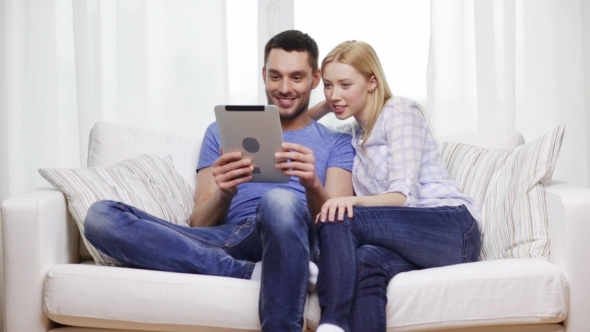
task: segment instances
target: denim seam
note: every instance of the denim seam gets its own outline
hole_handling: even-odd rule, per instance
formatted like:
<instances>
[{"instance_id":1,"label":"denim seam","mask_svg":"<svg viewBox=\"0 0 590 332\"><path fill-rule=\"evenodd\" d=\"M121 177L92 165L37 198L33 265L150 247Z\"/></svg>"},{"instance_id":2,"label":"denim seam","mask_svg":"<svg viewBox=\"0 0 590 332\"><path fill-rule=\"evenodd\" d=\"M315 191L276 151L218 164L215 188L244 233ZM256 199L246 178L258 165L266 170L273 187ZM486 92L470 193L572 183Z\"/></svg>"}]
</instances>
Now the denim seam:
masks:
<instances>
[{"instance_id":1,"label":"denim seam","mask_svg":"<svg viewBox=\"0 0 590 332\"><path fill-rule=\"evenodd\" d=\"M462 259L463 263L467 263L467 251L468 243L470 238L477 229L477 225L476 221L472 217L472 224L468 231L463 234L463 240Z\"/></svg>"},{"instance_id":2,"label":"denim seam","mask_svg":"<svg viewBox=\"0 0 590 332\"><path fill-rule=\"evenodd\" d=\"M302 326L303 324L303 317L305 309L306 298L307 294L307 286L309 275L308 277L302 280L302 284L300 290L301 288L298 304L298 313L297 317L299 317L299 322L297 323L301 323Z\"/></svg>"},{"instance_id":3,"label":"denim seam","mask_svg":"<svg viewBox=\"0 0 590 332\"><path fill-rule=\"evenodd\" d=\"M253 271L255 267L255 263L253 262L247 262L249 263L244 275L243 276L244 279L251 279L252 277Z\"/></svg>"},{"instance_id":4,"label":"denim seam","mask_svg":"<svg viewBox=\"0 0 590 332\"><path fill-rule=\"evenodd\" d=\"M223 244L218 243L214 242L208 240L194 235L177 228L171 226L169 222L157 220L158 219L154 220L150 220L150 221L159 223L159 224L179 233L193 239L217 246L222 250ZM202 249L206 249L208 248L204 248Z\"/></svg>"},{"instance_id":5,"label":"denim seam","mask_svg":"<svg viewBox=\"0 0 590 332\"><path fill-rule=\"evenodd\" d=\"M228 238L223 245L223 248L226 249L232 247L238 243L234 243L232 246L231 243L232 239L234 239L237 235L237 234L246 229L251 227L255 227L256 225L251 220L251 218L248 218L246 222L238 227Z\"/></svg>"}]
</instances>

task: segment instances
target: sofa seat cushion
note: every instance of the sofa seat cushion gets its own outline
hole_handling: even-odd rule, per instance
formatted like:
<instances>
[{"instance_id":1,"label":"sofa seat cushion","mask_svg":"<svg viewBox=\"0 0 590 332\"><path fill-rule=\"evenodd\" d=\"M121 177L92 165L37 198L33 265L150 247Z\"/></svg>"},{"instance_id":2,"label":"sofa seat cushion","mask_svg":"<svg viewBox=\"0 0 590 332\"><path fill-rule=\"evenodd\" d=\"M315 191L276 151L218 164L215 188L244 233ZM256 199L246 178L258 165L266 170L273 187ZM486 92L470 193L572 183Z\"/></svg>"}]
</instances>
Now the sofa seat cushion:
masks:
<instances>
[{"instance_id":1,"label":"sofa seat cushion","mask_svg":"<svg viewBox=\"0 0 590 332\"><path fill-rule=\"evenodd\" d=\"M525 259L505 259L501 260L484 261L402 273L393 278L389 284L387 294L389 300L386 310L388 331L411 331L434 330L467 327L524 324L545 324L558 323L564 320L568 311L568 285L565 277L556 265L545 261ZM308 304L310 308L307 312L307 325L313 328L317 326L320 316L317 294L312 294Z\"/></svg>"},{"instance_id":2,"label":"sofa seat cushion","mask_svg":"<svg viewBox=\"0 0 590 332\"><path fill-rule=\"evenodd\" d=\"M480 327L475 328L473 327L454 329L447 329L443 330L437 329L438 332L564 332L565 330L563 325L559 324L532 324L522 325L517 325L502 326ZM140 332L137 330L132 330L110 329L108 330L91 328L75 327L57 327L59 328L52 329L48 332ZM191 331L222 332L232 332L236 330L216 328L214 329L206 329L208 330L196 329ZM315 331L315 329L308 329L307 332Z\"/></svg>"},{"instance_id":3,"label":"sofa seat cushion","mask_svg":"<svg viewBox=\"0 0 590 332\"><path fill-rule=\"evenodd\" d=\"M258 304L260 283L256 281L231 278L207 276L94 265L94 263L54 265L48 272L45 280L44 297L44 311L51 320L65 325L100 328L159 331L259 331Z\"/></svg>"}]
</instances>

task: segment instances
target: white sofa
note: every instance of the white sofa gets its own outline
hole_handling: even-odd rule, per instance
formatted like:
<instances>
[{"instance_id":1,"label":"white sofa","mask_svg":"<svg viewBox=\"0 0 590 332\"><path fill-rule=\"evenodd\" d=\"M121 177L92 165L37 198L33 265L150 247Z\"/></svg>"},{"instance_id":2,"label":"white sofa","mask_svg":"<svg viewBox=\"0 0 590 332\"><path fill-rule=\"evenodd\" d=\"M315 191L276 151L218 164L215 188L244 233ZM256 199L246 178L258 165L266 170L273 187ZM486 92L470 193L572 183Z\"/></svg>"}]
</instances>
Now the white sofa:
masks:
<instances>
[{"instance_id":1,"label":"white sofa","mask_svg":"<svg viewBox=\"0 0 590 332\"><path fill-rule=\"evenodd\" d=\"M255 281L227 278L101 266L95 265L80 240L79 232L67 208L67 201L61 193L51 188L40 188L10 198L2 203L2 223L5 281L5 332L146 331L256 331L260 329L258 314L259 283ZM551 262L536 260L512 259L479 262L400 274L391 281L388 290L388 331L566 331L571 332L590 331L590 189L560 182L545 188L551 243ZM90 134L88 166L105 166L146 152L172 156L177 170L193 185L200 141L154 131L99 122ZM455 137L451 140L498 148L510 148L522 142L522 136L516 131L499 131L491 133L474 133ZM317 326L320 313L316 294L310 294L305 313L306 328L312 332Z\"/></svg>"}]
</instances>

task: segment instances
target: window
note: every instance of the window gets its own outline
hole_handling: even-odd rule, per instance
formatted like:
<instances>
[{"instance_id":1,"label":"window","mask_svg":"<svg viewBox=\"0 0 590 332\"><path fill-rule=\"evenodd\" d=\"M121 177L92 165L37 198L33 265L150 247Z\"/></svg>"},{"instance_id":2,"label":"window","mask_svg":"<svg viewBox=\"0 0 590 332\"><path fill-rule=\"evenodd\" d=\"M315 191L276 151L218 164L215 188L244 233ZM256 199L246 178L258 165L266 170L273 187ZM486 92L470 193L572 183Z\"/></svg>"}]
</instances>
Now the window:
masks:
<instances>
[{"instance_id":1,"label":"window","mask_svg":"<svg viewBox=\"0 0 590 332\"><path fill-rule=\"evenodd\" d=\"M353 39L366 41L374 47L380 59L394 96L404 96L415 100L427 107L426 81L430 27L430 0L367 0L360 2L353 0L297 0L292 2L285 0L226 0L227 8L227 25L229 92L230 103L239 104L251 104L264 103L258 90L258 80L261 74L262 60L258 58L260 45L258 41L258 20L272 21L273 11L259 9L259 1L267 3L280 2L283 18L286 11L293 11L294 21L294 28L310 34L317 41L320 51L320 61L334 46L343 41ZM312 94L312 105L324 99L322 84ZM322 122L331 125L338 123L335 117L328 115Z\"/></svg>"},{"instance_id":2,"label":"window","mask_svg":"<svg viewBox=\"0 0 590 332\"><path fill-rule=\"evenodd\" d=\"M390 87L394 96L403 96L412 99L425 106L427 102L426 82L430 28L430 0L365 0L361 2L354 0L298 0L294 2L295 28L310 34L318 44L320 52L320 62L331 49L341 42L352 39L365 41L373 47L379 57ZM312 94L312 105L324 99L322 84ZM328 124L338 124L337 119L331 114L321 121Z\"/></svg>"},{"instance_id":3,"label":"window","mask_svg":"<svg viewBox=\"0 0 590 332\"><path fill-rule=\"evenodd\" d=\"M261 66L258 61L258 5L257 0L226 0L226 18L229 84L229 104L258 104L262 102L258 100L258 80L261 74Z\"/></svg>"}]
</instances>

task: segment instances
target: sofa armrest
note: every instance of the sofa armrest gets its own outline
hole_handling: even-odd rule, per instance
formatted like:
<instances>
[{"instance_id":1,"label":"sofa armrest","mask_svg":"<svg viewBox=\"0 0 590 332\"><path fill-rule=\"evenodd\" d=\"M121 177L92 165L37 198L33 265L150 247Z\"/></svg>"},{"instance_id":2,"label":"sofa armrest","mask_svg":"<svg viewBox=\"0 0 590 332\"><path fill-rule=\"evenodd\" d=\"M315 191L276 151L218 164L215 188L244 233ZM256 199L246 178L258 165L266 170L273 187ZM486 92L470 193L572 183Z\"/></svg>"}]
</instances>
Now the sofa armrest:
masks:
<instances>
[{"instance_id":1,"label":"sofa armrest","mask_svg":"<svg viewBox=\"0 0 590 332\"><path fill-rule=\"evenodd\" d=\"M564 183L560 183L546 187L546 199L550 240L551 260L560 267L566 276L569 284L569 312L565 322L567 331L582 331L587 329L590 324L590 284L588 280L590 273L590 188Z\"/></svg>"},{"instance_id":2,"label":"sofa armrest","mask_svg":"<svg viewBox=\"0 0 590 332\"><path fill-rule=\"evenodd\" d=\"M51 189L36 189L8 199L1 204L5 293L5 322L6 332L29 331L33 332L48 331L53 324L43 313L43 285L46 273L53 265L63 263L74 263L79 261L78 248L79 234L76 226L67 210L67 201L61 192Z\"/></svg>"}]
</instances>

